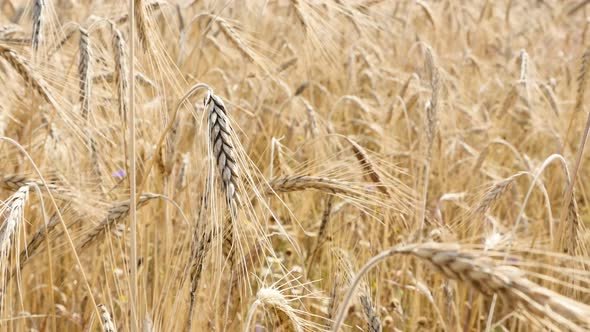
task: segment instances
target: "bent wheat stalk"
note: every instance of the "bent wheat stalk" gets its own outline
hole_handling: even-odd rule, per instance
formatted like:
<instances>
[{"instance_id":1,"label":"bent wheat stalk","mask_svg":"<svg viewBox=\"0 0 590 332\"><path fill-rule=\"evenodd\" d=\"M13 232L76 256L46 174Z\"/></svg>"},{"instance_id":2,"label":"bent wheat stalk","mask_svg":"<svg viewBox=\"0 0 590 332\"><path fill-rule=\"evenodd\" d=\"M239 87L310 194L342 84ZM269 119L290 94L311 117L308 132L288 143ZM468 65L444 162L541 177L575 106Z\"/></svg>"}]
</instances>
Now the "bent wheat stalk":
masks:
<instances>
[{"instance_id":1,"label":"bent wheat stalk","mask_svg":"<svg viewBox=\"0 0 590 332\"><path fill-rule=\"evenodd\" d=\"M505 265L497 265L489 259L469 253L458 245L454 245L434 243L425 243L394 247L385 251L374 257L359 271L346 295L335 320L333 331L338 331L344 322L350 301L363 276L384 259L396 255L409 255L427 262L446 277L461 282L465 282L488 297L498 293L504 298L508 304L525 309L531 313L552 321L552 324L547 324L547 328L555 330L559 328L564 328L576 331L582 331L590 326L590 306L571 299L539 285L526 278L524 272L516 267Z\"/></svg>"},{"instance_id":2,"label":"bent wheat stalk","mask_svg":"<svg viewBox=\"0 0 590 332\"><path fill-rule=\"evenodd\" d=\"M334 194L355 195L359 195L359 190L353 188L355 187L352 183L346 182L324 177L304 176L296 176L286 177L288 176L274 179L270 181L267 193L275 192L278 193L282 192L284 193L309 190L315 190Z\"/></svg>"}]
</instances>

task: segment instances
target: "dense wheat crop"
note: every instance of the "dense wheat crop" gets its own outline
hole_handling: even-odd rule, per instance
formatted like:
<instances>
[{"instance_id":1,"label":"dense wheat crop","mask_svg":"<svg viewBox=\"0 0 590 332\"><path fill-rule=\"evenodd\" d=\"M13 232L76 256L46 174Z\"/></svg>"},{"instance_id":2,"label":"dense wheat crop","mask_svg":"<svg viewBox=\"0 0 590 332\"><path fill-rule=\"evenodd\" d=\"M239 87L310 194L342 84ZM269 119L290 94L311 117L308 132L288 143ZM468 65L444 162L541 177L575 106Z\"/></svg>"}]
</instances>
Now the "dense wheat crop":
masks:
<instances>
[{"instance_id":1,"label":"dense wheat crop","mask_svg":"<svg viewBox=\"0 0 590 332\"><path fill-rule=\"evenodd\" d=\"M584 150L589 127L590 1L339 0L0 0L0 331L590 331L590 242L589 153Z\"/></svg>"}]
</instances>

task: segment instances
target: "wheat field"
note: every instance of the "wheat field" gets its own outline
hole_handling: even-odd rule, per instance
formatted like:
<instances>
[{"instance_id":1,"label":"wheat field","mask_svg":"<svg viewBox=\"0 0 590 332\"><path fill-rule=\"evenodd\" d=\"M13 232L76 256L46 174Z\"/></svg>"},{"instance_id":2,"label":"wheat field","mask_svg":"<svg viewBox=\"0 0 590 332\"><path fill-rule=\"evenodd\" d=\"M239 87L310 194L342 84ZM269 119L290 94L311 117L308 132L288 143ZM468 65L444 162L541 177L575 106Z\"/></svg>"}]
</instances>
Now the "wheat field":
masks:
<instances>
[{"instance_id":1,"label":"wheat field","mask_svg":"<svg viewBox=\"0 0 590 332\"><path fill-rule=\"evenodd\" d=\"M590 124L587 90L590 60L590 0L505 0L0 0L0 331L495 331L590 331L589 189L590 167L585 147Z\"/></svg>"}]
</instances>

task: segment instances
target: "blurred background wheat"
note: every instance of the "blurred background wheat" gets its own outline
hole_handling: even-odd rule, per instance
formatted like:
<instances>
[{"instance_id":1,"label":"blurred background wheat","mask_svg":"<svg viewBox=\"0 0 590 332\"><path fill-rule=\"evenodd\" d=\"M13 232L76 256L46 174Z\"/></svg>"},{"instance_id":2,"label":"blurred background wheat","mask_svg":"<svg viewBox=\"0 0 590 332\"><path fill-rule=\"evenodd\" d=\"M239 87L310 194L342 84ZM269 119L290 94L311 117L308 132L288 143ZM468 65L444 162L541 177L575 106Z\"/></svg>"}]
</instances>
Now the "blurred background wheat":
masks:
<instances>
[{"instance_id":1,"label":"blurred background wheat","mask_svg":"<svg viewBox=\"0 0 590 332\"><path fill-rule=\"evenodd\" d=\"M587 193L590 168L584 149L589 127L586 93L590 58L590 1L338 0L0 0L0 330L7 331L580 331L590 330L589 198Z\"/></svg>"}]
</instances>

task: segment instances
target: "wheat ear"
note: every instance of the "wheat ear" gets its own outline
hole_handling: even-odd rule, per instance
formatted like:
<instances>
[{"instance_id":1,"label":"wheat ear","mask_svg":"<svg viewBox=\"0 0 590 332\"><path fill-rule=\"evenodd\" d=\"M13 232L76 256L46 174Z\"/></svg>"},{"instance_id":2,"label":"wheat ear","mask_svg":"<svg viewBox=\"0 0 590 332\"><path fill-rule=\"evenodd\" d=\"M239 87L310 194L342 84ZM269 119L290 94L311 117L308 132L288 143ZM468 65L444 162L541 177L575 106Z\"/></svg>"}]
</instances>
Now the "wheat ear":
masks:
<instances>
[{"instance_id":1,"label":"wheat ear","mask_svg":"<svg viewBox=\"0 0 590 332\"><path fill-rule=\"evenodd\" d=\"M431 89L431 100L426 104L427 118L427 140L426 163L424 169L424 175L422 193L422 205L420 210L420 214L418 222L420 226L419 230L419 234L421 234L424 228L426 213L427 196L430 174L431 162L433 151L434 139L436 134L438 119L438 110L439 78L438 70L435 64L433 55L430 47L426 47L426 52L425 67L429 78Z\"/></svg>"},{"instance_id":2,"label":"wheat ear","mask_svg":"<svg viewBox=\"0 0 590 332\"><path fill-rule=\"evenodd\" d=\"M328 225L331 218L333 204L334 200L334 196L330 194L326 199L319 230L318 233L314 248L309 258L308 267L308 274L311 269L311 267L317 254L323 243Z\"/></svg>"},{"instance_id":3,"label":"wheat ear","mask_svg":"<svg viewBox=\"0 0 590 332\"><path fill-rule=\"evenodd\" d=\"M271 287L268 288L261 288L258 292L255 300L250 307L247 316L244 331L250 331L251 322L258 307L261 306L269 311L272 310L277 313L281 313L287 316L291 322L294 331L299 332L305 331L301 322L301 318L297 317L295 311L291 306L288 299L278 289Z\"/></svg>"},{"instance_id":4,"label":"wheat ear","mask_svg":"<svg viewBox=\"0 0 590 332\"><path fill-rule=\"evenodd\" d=\"M0 300L0 312L2 312L4 308L4 291L9 275L8 269L10 252L12 247L11 244L15 233L18 233L24 218L24 207L28 198L29 190L29 186L27 185L22 187L8 199L0 210L0 217L6 216L6 218L0 227Z\"/></svg>"},{"instance_id":5,"label":"wheat ear","mask_svg":"<svg viewBox=\"0 0 590 332\"><path fill-rule=\"evenodd\" d=\"M106 233L107 229L112 228L129 215L131 207L129 199L115 204L110 208L106 217L94 228L89 233L80 244L80 250L85 249ZM143 194L138 198L137 208L140 208L144 206L153 199L160 197L159 195L147 193L148 194Z\"/></svg>"},{"instance_id":6,"label":"wheat ear","mask_svg":"<svg viewBox=\"0 0 590 332\"><path fill-rule=\"evenodd\" d=\"M47 224L43 224L35 233L27 245L26 248L21 251L20 256L20 269L22 269L28 261L31 256L35 253L40 246L43 240L47 238L47 234L53 230L60 222L57 214L54 213Z\"/></svg>"},{"instance_id":7,"label":"wheat ear","mask_svg":"<svg viewBox=\"0 0 590 332\"><path fill-rule=\"evenodd\" d=\"M64 198L66 197L70 199L76 196L74 192L68 188L59 186L53 184L49 184L45 185L42 181L30 179L20 175L10 175L3 177L0 181L0 188L16 191L20 188L29 185L31 185L42 188L45 188L49 190L53 193L55 193Z\"/></svg>"},{"instance_id":8,"label":"wheat ear","mask_svg":"<svg viewBox=\"0 0 590 332\"><path fill-rule=\"evenodd\" d=\"M102 323L103 331L106 332L117 332L117 329L108 310L104 304L99 304L98 308L100 312L100 318Z\"/></svg>"},{"instance_id":9,"label":"wheat ear","mask_svg":"<svg viewBox=\"0 0 590 332\"><path fill-rule=\"evenodd\" d=\"M363 279L360 283L361 290L359 295L359 299L367 322L368 332L381 332L382 328L381 320L376 313L372 303L370 289L366 281ZM344 275L346 284L348 284L353 281L355 268L354 267L351 257L348 252L337 247L333 252L337 258L339 269Z\"/></svg>"},{"instance_id":10,"label":"wheat ear","mask_svg":"<svg viewBox=\"0 0 590 332\"><path fill-rule=\"evenodd\" d=\"M370 294L367 290L364 294L360 295L360 301L367 320L368 326L368 332L382 332L382 325L381 320L377 314L376 315L375 309L372 304Z\"/></svg>"},{"instance_id":11,"label":"wheat ear","mask_svg":"<svg viewBox=\"0 0 590 332\"><path fill-rule=\"evenodd\" d=\"M351 183L324 177L304 176L287 176L276 178L270 181L267 191L269 193L275 192L280 193L284 193L309 190L315 190L334 194L355 195L359 195L359 190L354 188L354 187Z\"/></svg>"},{"instance_id":12,"label":"wheat ear","mask_svg":"<svg viewBox=\"0 0 590 332\"><path fill-rule=\"evenodd\" d=\"M309 127L312 137L313 138L317 138L319 135L319 131L316 116L316 112L309 102L302 97L301 98L301 99L306 109L307 117L308 117Z\"/></svg>"},{"instance_id":13,"label":"wheat ear","mask_svg":"<svg viewBox=\"0 0 590 332\"><path fill-rule=\"evenodd\" d=\"M428 158L432 158L432 148L438 124L438 99L440 86L439 85L439 72L434 62L434 58L430 47L426 47L426 68L429 78L431 90L431 98L426 107L427 109L427 118L428 126L427 124L428 152Z\"/></svg>"},{"instance_id":14,"label":"wheat ear","mask_svg":"<svg viewBox=\"0 0 590 332\"><path fill-rule=\"evenodd\" d=\"M111 21L111 26L113 31L112 40L112 44L114 52L114 60L115 64L114 77L117 88L117 93L119 108L119 114L125 123L126 122L128 109L127 100L129 86L128 77L128 69L127 58L125 54L126 44L121 32Z\"/></svg>"},{"instance_id":15,"label":"wheat ear","mask_svg":"<svg viewBox=\"0 0 590 332\"><path fill-rule=\"evenodd\" d=\"M349 143L352 147L354 154L356 158L359 162L363 170L368 177L373 182L377 185L377 189L387 196L390 196L388 191L383 182L379 174L373 164L369 156L363 147L352 139L346 136L344 137Z\"/></svg>"},{"instance_id":16,"label":"wheat ear","mask_svg":"<svg viewBox=\"0 0 590 332\"><path fill-rule=\"evenodd\" d=\"M447 278L466 283L490 298L494 294L498 294L505 298L507 303L516 307L521 307L534 314L551 319L554 322L570 329L580 331L584 329L575 323L576 321L590 327L590 306L576 301L536 284L525 277L523 271L513 266L498 265L486 257L469 253L458 245L453 244L423 243L396 247L386 250L374 257L359 271L346 295L336 318L333 331L338 331L344 321L349 303L357 286L361 283L363 276L380 262L389 257L396 255L410 255L427 262Z\"/></svg>"},{"instance_id":17,"label":"wheat ear","mask_svg":"<svg viewBox=\"0 0 590 332\"><path fill-rule=\"evenodd\" d=\"M0 45L0 58L4 58L10 65L21 77L25 81L31 84L32 88L45 98L45 100L51 104L54 108L59 109L57 103L51 95L44 80L35 74L27 60L20 55L13 49Z\"/></svg>"},{"instance_id":18,"label":"wheat ear","mask_svg":"<svg viewBox=\"0 0 590 332\"><path fill-rule=\"evenodd\" d=\"M191 254L189 264L189 273L191 281L189 296L189 307L187 325L186 331L192 331L192 322L197 291L201 277L205 257L210 248L213 235L211 232L204 231L204 217L207 209L208 197L206 192L202 199L201 206L197 223L194 229L193 236L191 243Z\"/></svg>"},{"instance_id":19,"label":"wheat ear","mask_svg":"<svg viewBox=\"0 0 590 332\"><path fill-rule=\"evenodd\" d=\"M576 91L576 97L575 102L574 111L571 116L570 119L564 140L563 141L562 151L564 150L568 143L570 133L576 114L582 111L584 107L583 107L585 98L586 84L587 86L589 68L590 64L590 47L588 47L583 54L581 58L581 62L580 67L577 78L578 83L578 87Z\"/></svg>"},{"instance_id":20,"label":"wheat ear","mask_svg":"<svg viewBox=\"0 0 590 332\"><path fill-rule=\"evenodd\" d=\"M239 199L237 191L238 187L238 169L234 155L234 147L231 136L232 130L230 125L227 111L222 100L209 90L204 102L208 112L209 132L209 142L221 181L222 189L225 195L226 202L233 218L237 218L237 208L239 203Z\"/></svg>"},{"instance_id":21,"label":"wheat ear","mask_svg":"<svg viewBox=\"0 0 590 332\"><path fill-rule=\"evenodd\" d=\"M91 89L92 82L91 77L91 46L88 32L86 29L80 28L80 37L79 44L80 56L78 69L79 83L79 97L81 105L81 110L82 118L86 120L90 111Z\"/></svg>"},{"instance_id":22,"label":"wheat ear","mask_svg":"<svg viewBox=\"0 0 590 332\"><path fill-rule=\"evenodd\" d=\"M135 20L137 28L137 34L144 51L148 52L151 48L150 43L148 36L148 22L144 4L143 5L143 0L134 0L135 4Z\"/></svg>"},{"instance_id":23,"label":"wheat ear","mask_svg":"<svg viewBox=\"0 0 590 332\"><path fill-rule=\"evenodd\" d=\"M32 43L32 47L36 54L40 43L42 39L44 18L45 9L45 0L35 0L33 11L33 20Z\"/></svg>"},{"instance_id":24,"label":"wheat ear","mask_svg":"<svg viewBox=\"0 0 590 332\"><path fill-rule=\"evenodd\" d=\"M476 214L484 215L510 188L519 174L511 176L496 183L488 189L483 198L480 202L475 209Z\"/></svg>"}]
</instances>

